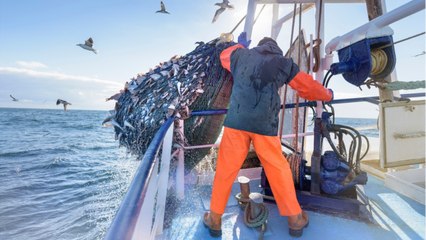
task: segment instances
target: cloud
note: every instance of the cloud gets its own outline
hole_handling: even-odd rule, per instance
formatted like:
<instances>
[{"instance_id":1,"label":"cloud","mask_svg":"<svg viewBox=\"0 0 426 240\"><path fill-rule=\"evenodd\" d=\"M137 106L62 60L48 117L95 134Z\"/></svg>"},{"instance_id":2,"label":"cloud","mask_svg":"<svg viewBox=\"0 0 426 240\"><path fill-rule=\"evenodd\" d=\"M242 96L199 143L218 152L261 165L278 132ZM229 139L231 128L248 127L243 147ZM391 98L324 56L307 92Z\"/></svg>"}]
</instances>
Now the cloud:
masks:
<instances>
[{"instance_id":1,"label":"cloud","mask_svg":"<svg viewBox=\"0 0 426 240\"><path fill-rule=\"evenodd\" d=\"M111 87L116 87L118 86L122 88L123 84L108 80L99 79L99 78L88 77L84 76L72 75L56 72L42 71L25 68L7 67L0 67L0 74L24 75L25 76L40 78L47 78L56 80L67 81L77 81L94 83L98 83L107 85Z\"/></svg>"},{"instance_id":2,"label":"cloud","mask_svg":"<svg viewBox=\"0 0 426 240\"><path fill-rule=\"evenodd\" d=\"M16 64L21 67L26 68L32 69L37 68L46 68L48 67L44 64L39 62L33 61L17 61Z\"/></svg>"}]
</instances>

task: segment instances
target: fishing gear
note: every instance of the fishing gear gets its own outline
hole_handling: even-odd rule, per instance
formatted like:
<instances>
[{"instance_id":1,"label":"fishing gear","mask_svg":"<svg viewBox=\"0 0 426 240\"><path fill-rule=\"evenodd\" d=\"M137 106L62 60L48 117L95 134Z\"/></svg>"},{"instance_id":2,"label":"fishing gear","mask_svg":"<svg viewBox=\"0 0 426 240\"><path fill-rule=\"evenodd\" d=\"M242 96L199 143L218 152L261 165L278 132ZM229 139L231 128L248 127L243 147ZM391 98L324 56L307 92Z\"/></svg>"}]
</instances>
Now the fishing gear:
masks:
<instances>
[{"instance_id":1,"label":"fishing gear","mask_svg":"<svg viewBox=\"0 0 426 240\"><path fill-rule=\"evenodd\" d=\"M227 108L232 85L231 74L221 66L219 56L222 50L236 43L230 42L225 42L218 44L219 39L215 39L207 43L197 42L198 46L191 52L183 56L174 56L170 60L161 63L146 73L139 74L128 82L120 93L115 106L115 110L111 112L109 119L113 122L116 138L121 146L125 146L129 152L138 156L142 156L150 143L155 133L169 116L175 114L183 119L191 110L218 109ZM188 118L184 129L185 137L175 134L179 144L184 145L197 145L215 141L219 135L223 121L224 115L207 117L203 116ZM186 165L190 168L194 165L208 153L208 149L197 151L188 158Z\"/></svg>"}]
</instances>

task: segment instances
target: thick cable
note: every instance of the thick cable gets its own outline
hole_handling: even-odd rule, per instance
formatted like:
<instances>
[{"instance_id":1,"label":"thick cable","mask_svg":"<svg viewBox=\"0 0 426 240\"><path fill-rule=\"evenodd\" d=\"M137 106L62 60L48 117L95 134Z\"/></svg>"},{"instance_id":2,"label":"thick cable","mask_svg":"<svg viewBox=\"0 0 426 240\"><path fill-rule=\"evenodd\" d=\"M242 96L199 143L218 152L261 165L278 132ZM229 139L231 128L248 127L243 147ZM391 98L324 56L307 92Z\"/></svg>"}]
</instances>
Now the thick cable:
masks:
<instances>
[{"instance_id":1,"label":"thick cable","mask_svg":"<svg viewBox=\"0 0 426 240\"><path fill-rule=\"evenodd\" d=\"M411 39L425 34L426 32L421 32L423 33L419 33L414 35L400 40L393 43L388 44L380 47L377 49L381 49L392 46L397 44Z\"/></svg>"},{"instance_id":2,"label":"thick cable","mask_svg":"<svg viewBox=\"0 0 426 240\"><path fill-rule=\"evenodd\" d=\"M365 135L361 135L361 137L363 137L366 141L366 145L367 145L366 149L364 153L360 158L359 160L362 160L367 154L369 150L370 144L368 139Z\"/></svg>"},{"instance_id":3,"label":"thick cable","mask_svg":"<svg viewBox=\"0 0 426 240\"><path fill-rule=\"evenodd\" d=\"M361 134L354 128L347 126L336 124L333 126L339 129L348 129L352 131L356 136L356 138L358 142L358 146L362 145L361 144ZM361 149L359 146L357 149L355 145L356 151L355 168L355 172L358 174L360 171L360 163ZM356 145L356 140L355 143Z\"/></svg>"}]
</instances>

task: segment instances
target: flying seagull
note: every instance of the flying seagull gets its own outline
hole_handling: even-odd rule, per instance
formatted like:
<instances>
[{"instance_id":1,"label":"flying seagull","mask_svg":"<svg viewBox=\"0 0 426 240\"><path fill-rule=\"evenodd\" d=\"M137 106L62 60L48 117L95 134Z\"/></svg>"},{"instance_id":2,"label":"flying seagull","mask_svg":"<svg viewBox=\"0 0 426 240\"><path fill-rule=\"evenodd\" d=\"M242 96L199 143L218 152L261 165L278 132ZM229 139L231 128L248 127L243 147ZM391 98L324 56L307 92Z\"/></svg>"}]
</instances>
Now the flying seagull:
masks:
<instances>
[{"instance_id":1,"label":"flying seagull","mask_svg":"<svg viewBox=\"0 0 426 240\"><path fill-rule=\"evenodd\" d=\"M223 0L223 2L221 3L216 3L214 4L220 7L217 11L216 11L213 19L212 22L213 23L218 19L219 15L225 11L227 9L225 8L233 9L235 8L231 5L230 5L228 0Z\"/></svg>"},{"instance_id":2,"label":"flying seagull","mask_svg":"<svg viewBox=\"0 0 426 240\"><path fill-rule=\"evenodd\" d=\"M10 94L10 97L13 99L11 100L16 102L19 101L18 99L14 97Z\"/></svg>"},{"instance_id":3,"label":"flying seagull","mask_svg":"<svg viewBox=\"0 0 426 240\"><path fill-rule=\"evenodd\" d=\"M97 52L94 48L93 50L93 43L94 43L92 38L91 37L89 38L85 41L85 44L76 44L76 45L81 47L82 48L87 50L92 51L96 54L97 54Z\"/></svg>"},{"instance_id":4,"label":"flying seagull","mask_svg":"<svg viewBox=\"0 0 426 240\"><path fill-rule=\"evenodd\" d=\"M170 14L170 13L166 11L165 6L163 2L164 1L161 1L160 6L161 9L155 12L158 13L163 13Z\"/></svg>"},{"instance_id":5,"label":"flying seagull","mask_svg":"<svg viewBox=\"0 0 426 240\"><path fill-rule=\"evenodd\" d=\"M413 56L414 57L416 57L421 56L426 54L426 52L424 51L418 54Z\"/></svg>"},{"instance_id":6,"label":"flying seagull","mask_svg":"<svg viewBox=\"0 0 426 240\"><path fill-rule=\"evenodd\" d=\"M57 99L56 105L63 104L64 110L65 111L67 111L67 105L72 105L72 104L66 101L61 99Z\"/></svg>"}]
</instances>

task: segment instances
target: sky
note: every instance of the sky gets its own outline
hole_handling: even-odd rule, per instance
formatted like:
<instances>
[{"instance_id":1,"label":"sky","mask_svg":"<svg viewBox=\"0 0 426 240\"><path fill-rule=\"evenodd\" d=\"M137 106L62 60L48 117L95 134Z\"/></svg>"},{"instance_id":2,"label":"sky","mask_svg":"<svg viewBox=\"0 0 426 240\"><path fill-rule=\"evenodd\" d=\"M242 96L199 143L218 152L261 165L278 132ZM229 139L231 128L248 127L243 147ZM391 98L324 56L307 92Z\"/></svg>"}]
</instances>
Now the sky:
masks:
<instances>
[{"instance_id":1,"label":"sky","mask_svg":"<svg viewBox=\"0 0 426 240\"><path fill-rule=\"evenodd\" d=\"M172 14L160 14L154 12L160 9L160 1L148 0L104 0L100 1L74 0L0 0L0 107L62 109L55 104L58 98L66 100L73 104L68 109L107 110L113 109L114 102L104 100L124 87L124 83L139 73L143 73L176 55L184 55L194 49L197 41L210 41L225 32L229 32L245 14L247 10L247 0L230 0L235 8L224 12L215 23L211 22L217 7L213 5L220 0L165 0L166 9ZM324 11L325 15L325 43L367 22L368 18L364 2L351 4L326 4ZM425 80L425 55L413 57L425 50L425 35L395 45L397 58L396 73L399 81ZM396 32L392 38L396 41L425 31L425 11L423 10L390 26ZM335 99L366 96L378 96L377 90L364 88L362 91L348 83L341 76L335 76L328 86L334 89ZM353 117L355 109L358 117L377 118L379 108L371 103L336 106L336 114L340 117ZM272 12L272 5L267 5L254 26L251 47L255 46L260 39L270 35ZM284 24L277 41L284 52L288 49L290 41L291 22ZM314 8L302 15L302 27L309 34L314 33ZM80 48L75 44L82 43L91 36L94 41L94 47L98 54ZM386 9L390 11L410 1L387 1ZM280 17L288 14L293 8L292 3L280 6ZM245 24L241 24L234 33L235 40ZM18 103L11 101L10 94L19 99Z\"/></svg>"}]
</instances>

